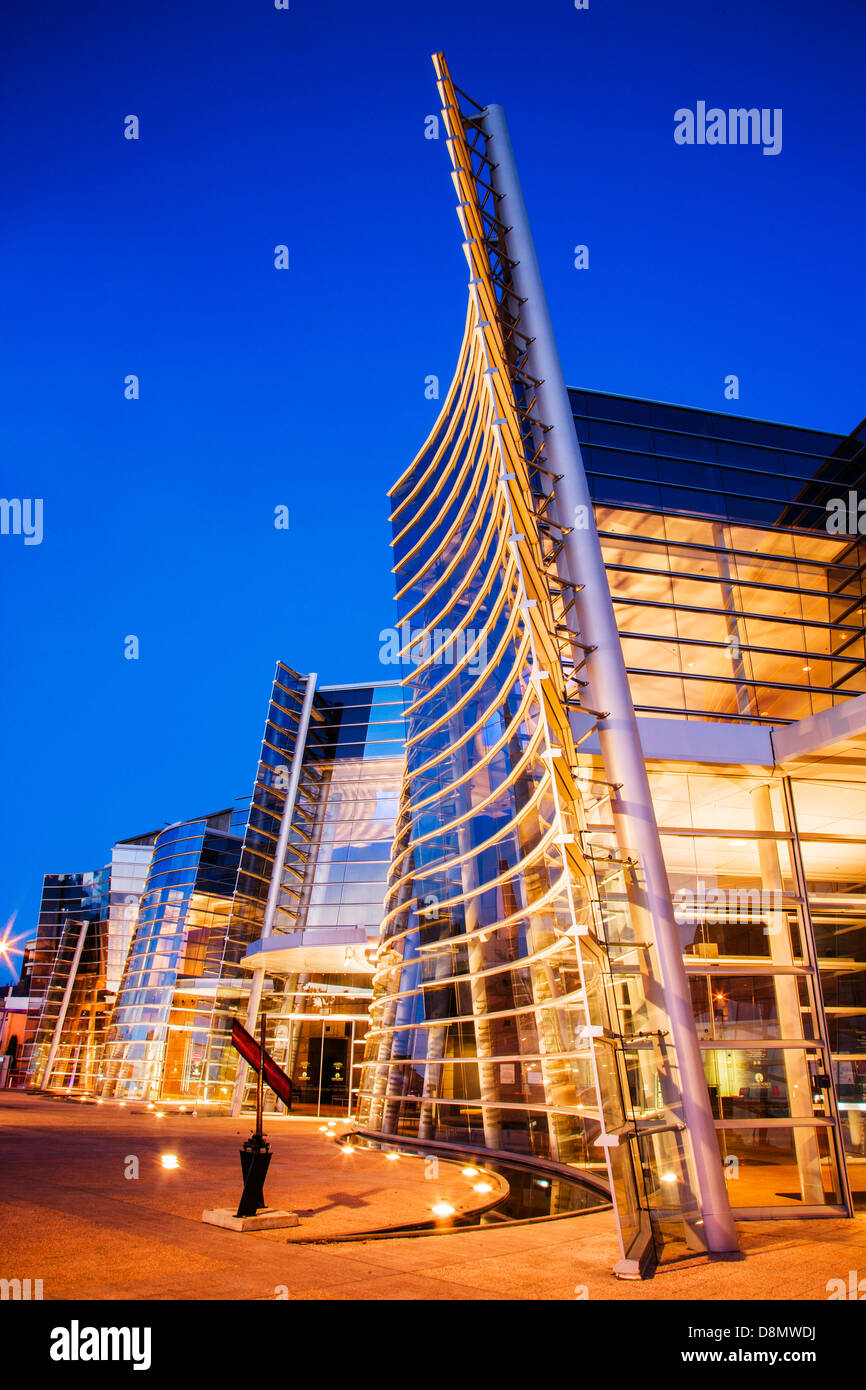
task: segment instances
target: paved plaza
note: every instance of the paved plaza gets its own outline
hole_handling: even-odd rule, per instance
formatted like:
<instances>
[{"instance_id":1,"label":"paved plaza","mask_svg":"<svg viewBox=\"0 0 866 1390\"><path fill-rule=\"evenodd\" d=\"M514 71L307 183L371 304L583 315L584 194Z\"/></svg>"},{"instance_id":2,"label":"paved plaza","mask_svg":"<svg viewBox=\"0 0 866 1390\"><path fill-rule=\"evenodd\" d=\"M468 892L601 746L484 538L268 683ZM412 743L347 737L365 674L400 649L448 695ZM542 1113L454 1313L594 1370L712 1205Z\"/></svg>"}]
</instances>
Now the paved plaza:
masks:
<instances>
[{"instance_id":1,"label":"paved plaza","mask_svg":"<svg viewBox=\"0 0 866 1390\"><path fill-rule=\"evenodd\" d=\"M742 1256L711 1259L700 1256L660 1270L644 1283L618 1282L610 1272L618 1253L611 1210L508 1228L486 1227L439 1235L311 1244L340 1234L429 1220L433 1203L444 1200L462 1212L490 1197L476 1195L460 1164L439 1161L437 1173L420 1156L389 1160L379 1151L346 1152L320 1129L322 1121L291 1117L269 1120L268 1133L275 1153L265 1191L270 1204L299 1212L299 1229L242 1235L202 1223L204 1208L236 1206L240 1192L239 1144L249 1135L249 1121L70 1102L3 1091L0 1095L0 1172L3 1176L0 1242L0 1277L42 1279L44 1299L185 1300L574 1300L708 1300L723 1299L826 1300L828 1280L866 1274L866 1214L848 1222L839 1219L740 1223ZM177 1168L162 1167L165 1154L176 1156Z\"/></svg>"}]
</instances>

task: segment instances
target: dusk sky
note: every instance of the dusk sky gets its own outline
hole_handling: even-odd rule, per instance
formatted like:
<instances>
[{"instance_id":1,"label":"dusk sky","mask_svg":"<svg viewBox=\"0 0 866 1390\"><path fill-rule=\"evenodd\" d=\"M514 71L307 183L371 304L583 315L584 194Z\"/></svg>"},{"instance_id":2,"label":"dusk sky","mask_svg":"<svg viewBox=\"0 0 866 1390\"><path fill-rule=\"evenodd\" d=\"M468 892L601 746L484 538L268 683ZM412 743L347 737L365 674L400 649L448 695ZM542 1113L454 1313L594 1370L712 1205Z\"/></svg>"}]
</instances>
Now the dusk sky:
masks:
<instances>
[{"instance_id":1,"label":"dusk sky","mask_svg":"<svg viewBox=\"0 0 866 1390\"><path fill-rule=\"evenodd\" d=\"M6 0L0 66L3 183L0 495L44 501L43 542L1 535L3 812L0 928L16 912L15 935L35 933L42 874L100 868L116 840L227 805L251 789L276 659L333 683L393 678L379 660L379 632L393 621L387 491L420 447L441 403L424 398L425 377L436 373L445 396L463 333L467 280L445 140L425 140L425 117L439 111L430 54L444 50L456 83L478 101L505 105L568 383L846 433L864 417L864 12L862 0L730 0L726 5L564 0L442 0L429 4L293 0L287 12L264 0L60 4ZM674 111L698 106L782 109L782 149L675 144ZM724 400L727 375L739 376L740 400ZM575 245L589 246L589 269L574 269ZM140 400L123 398L128 375L140 378ZM126 116L139 117L140 139L124 139ZM289 246L289 270L275 269L274 248ZM289 507L289 530L274 529L276 507ZM129 635L139 638L139 660L123 656Z\"/></svg>"}]
</instances>

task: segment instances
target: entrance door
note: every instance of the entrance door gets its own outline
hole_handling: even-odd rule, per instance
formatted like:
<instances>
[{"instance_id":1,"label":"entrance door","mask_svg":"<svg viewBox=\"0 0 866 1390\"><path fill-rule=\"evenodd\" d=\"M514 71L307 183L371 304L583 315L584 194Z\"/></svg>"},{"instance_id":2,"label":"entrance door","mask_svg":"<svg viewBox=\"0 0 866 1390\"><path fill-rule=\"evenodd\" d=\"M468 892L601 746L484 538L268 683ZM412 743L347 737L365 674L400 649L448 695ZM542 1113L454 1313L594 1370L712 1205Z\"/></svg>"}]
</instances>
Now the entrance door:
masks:
<instances>
[{"instance_id":1,"label":"entrance door","mask_svg":"<svg viewBox=\"0 0 866 1390\"><path fill-rule=\"evenodd\" d=\"M309 1070L310 1076L307 1093L311 1099L317 1098L320 1090L322 1111L334 1108L345 1114L348 1102L348 1080L349 1040L344 1037L318 1037L309 1038Z\"/></svg>"}]
</instances>

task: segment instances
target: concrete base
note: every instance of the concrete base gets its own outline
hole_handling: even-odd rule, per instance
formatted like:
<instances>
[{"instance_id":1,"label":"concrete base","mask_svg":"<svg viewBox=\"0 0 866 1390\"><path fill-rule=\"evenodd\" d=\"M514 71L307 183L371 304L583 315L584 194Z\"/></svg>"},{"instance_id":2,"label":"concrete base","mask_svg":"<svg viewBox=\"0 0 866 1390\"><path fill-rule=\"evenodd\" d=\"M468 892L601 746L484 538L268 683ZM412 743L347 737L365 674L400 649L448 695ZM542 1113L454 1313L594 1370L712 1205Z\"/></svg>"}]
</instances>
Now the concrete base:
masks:
<instances>
[{"instance_id":1,"label":"concrete base","mask_svg":"<svg viewBox=\"0 0 866 1390\"><path fill-rule=\"evenodd\" d=\"M299 1219L296 1213L264 1207L260 1209L255 1216L245 1217L238 1217L232 1209L208 1209L203 1212L202 1221L227 1229L244 1232L294 1227L299 1226Z\"/></svg>"}]
</instances>

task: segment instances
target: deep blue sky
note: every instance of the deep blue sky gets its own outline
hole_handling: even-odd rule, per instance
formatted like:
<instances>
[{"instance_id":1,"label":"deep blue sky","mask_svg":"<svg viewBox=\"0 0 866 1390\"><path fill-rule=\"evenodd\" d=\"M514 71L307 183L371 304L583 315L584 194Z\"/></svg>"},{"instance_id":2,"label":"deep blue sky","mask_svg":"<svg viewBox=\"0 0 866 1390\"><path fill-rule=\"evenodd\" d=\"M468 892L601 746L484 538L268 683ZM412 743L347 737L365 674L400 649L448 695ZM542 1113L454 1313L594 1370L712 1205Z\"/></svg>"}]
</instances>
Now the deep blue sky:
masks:
<instances>
[{"instance_id":1,"label":"deep blue sky","mask_svg":"<svg viewBox=\"0 0 866 1390\"><path fill-rule=\"evenodd\" d=\"M424 140L424 118L438 109L429 54L442 47L459 87L506 106L568 382L845 432L864 416L863 163L866 91L860 78L866 26L861 0L730 0L724 4L594 0L581 12L568 0L437 0L433 4L297 0L283 13L266 0L58 3L6 0L0 77L3 181L0 495L44 498L46 534L40 547L2 536L2 795L0 925L17 909L16 932L34 928L42 874L100 866L114 840L221 805L250 790L275 659L334 683L391 675L378 664L378 631L392 620L386 491L421 444L439 406L423 398L427 373L448 384L462 332L467 282L444 143ZM756 148L680 148L673 141L673 111L696 104L784 108L783 152L773 159ZM725 406L722 379L734 371L742 383L739 403ZM142 124L138 143L123 139L123 117L134 112ZM572 269L574 244L590 245L590 272ZM140 375L141 400L123 400L126 374ZM273 269L275 244L289 244L291 270ZM141 660L124 660L123 638L139 635ZM288 534L272 527L277 504L291 508Z\"/></svg>"}]
</instances>

